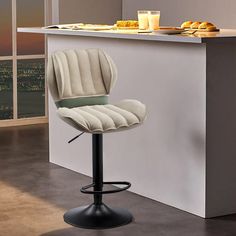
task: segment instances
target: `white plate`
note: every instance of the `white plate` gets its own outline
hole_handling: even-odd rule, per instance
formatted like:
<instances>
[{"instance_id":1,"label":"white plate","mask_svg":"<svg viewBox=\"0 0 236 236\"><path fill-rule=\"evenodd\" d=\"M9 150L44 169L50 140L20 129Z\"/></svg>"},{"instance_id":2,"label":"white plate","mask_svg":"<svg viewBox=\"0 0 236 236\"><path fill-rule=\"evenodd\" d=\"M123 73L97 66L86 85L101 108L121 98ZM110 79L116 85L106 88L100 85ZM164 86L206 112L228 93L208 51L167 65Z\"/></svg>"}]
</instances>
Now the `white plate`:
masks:
<instances>
[{"instance_id":1,"label":"white plate","mask_svg":"<svg viewBox=\"0 0 236 236\"><path fill-rule=\"evenodd\" d=\"M180 28L161 28L161 29L153 31L153 32L161 34L179 34L185 31L184 29Z\"/></svg>"}]
</instances>

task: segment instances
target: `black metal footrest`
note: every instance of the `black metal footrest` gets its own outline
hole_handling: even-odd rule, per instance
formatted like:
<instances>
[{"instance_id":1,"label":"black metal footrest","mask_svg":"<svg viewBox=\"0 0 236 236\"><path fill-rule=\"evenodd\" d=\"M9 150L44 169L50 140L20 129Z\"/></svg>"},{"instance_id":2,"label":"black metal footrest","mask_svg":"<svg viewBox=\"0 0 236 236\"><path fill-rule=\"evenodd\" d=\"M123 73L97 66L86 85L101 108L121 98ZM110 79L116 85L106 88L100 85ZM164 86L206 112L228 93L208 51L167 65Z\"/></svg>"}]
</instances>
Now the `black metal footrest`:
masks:
<instances>
[{"instance_id":1,"label":"black metal footrest","mask_svg":"<svg viewBox=\"0 0 236 236\"><path fill-rule=\"evenodd\" d=\"M127 182L117 181L113 182L103 182L103 185L125 185L125 187L120 188L112 190L99 191L89 190L87 189L94 187L95 185L94 183L83 187L80 190L81 192L85 194L110 194L119 192L124 191L130 188L131 187L131 183Z\"/></svg>"}]
</instances>

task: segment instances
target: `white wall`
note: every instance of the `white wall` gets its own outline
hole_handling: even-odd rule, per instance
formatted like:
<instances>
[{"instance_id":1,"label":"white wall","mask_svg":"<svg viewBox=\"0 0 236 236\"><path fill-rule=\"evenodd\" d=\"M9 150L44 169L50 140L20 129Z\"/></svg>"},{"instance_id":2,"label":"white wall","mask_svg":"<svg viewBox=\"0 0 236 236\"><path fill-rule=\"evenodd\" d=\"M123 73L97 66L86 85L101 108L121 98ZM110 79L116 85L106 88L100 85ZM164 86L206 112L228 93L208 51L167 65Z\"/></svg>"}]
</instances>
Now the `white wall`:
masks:
<instances>
[{"instance_id":1,"label":"white wall","mask_svg":"<svg viewBox=\"0 0 236 236\"><path fill-rule=\"evenodd\" d=\"M194 20L211 21L221 28L236 28L236 0L227 0L223 1L219 0L202 0L198 1L194 0L125 0L96 0L98 1L90 0L51 0L54 4L59 4L60 10L58 14L60 18L60 23L74 22L83 21L81 22L112 24L114 23L123 16L124 19L133 18L137 18L137 9L156 9L161 11L161 25L170 25L177 26L181 24L181 22L189 19ZM54 8L54 14L55 12L55 6Z\"/></svg>"},{"instance_id":2,"label":"white wall","mask_svg":"<svg viewBox=\"0 0 236 236\"><path fill-rule=\"evenodd\" d=\"M215 23L218 27L223 28L236 28L236 0L199 0L200 1L192 0L131 0L123 0L123 18L137 18L136 14L137 10L148 9L146 10L152 9L161 10L161 25L171 25L176 26L180 25L182 21L189 20L209 21Z\"/></svg>"},{"instance_id":3,"label":"white wall","mask_svg":"<svg viewBox=\"0 0 236 236\"><path fill-rule=\"evenodd\" d=\"M122 18L122 0L67 0L59 0L59 13L60 23L66 23L77 22L90 23L113 24L118 20Z\"/></svg>"}]
</instances>

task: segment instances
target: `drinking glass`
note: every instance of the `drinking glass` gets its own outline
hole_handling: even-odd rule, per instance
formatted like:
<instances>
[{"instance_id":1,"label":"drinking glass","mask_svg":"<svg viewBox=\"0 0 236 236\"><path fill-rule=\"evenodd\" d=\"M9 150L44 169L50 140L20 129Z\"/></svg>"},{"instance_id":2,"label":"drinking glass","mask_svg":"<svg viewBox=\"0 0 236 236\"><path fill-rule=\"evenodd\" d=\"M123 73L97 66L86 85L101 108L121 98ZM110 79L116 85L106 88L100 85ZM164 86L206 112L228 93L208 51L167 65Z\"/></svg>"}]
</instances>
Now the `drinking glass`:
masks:
<instances>
[{"instance_id":1,"label":"drinking glass","mask_svg":"<svg viewBox=\"0 0 236 236\"><path fill-rule=\"evenodd\" d=\"M148 18L149 30L158 30L160 26L160 11L149 11L148 14Z\"/></svg>"},{"instance_id":2,"label":"drinking glass","mask_svg":"<svg viewBox=\"0 0 236 236\"><path fill-rule=\"evenodd\" d=\"M139 10L138 13L139 29L142 30L147 30L149 27L148 14L149 12L145 10Z\"/></svg>"}]
</instances>

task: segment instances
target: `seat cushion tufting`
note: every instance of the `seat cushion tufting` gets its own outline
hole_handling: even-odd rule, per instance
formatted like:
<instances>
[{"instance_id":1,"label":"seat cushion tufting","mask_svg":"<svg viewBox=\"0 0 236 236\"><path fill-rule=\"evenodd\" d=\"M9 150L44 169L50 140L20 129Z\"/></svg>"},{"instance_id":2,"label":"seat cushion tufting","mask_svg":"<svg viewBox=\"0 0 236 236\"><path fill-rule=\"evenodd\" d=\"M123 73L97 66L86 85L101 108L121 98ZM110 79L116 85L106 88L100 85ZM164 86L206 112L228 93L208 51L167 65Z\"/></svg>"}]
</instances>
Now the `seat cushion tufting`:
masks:
<instances>
[{"instance_id":1,"label":"seat cushion tufting","mask_svg":"<svg viewBox=\"0 0 236 236\"><path fill-rule=\"evenodd\" d=\"M132 126L137 125L142 123L146 117L146 109L145 105L140 102L136 100L128 100L123 100L115 105L110 104L104 105L96 105L79 107L71 108L67 108L63 107L58 109L58 113L61 118L71 124L79 130L84 132L95 133L101 133L118 131L121 129L125 129L132 128Z\"/></svg>"}]
</instances>

